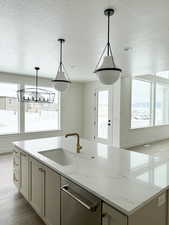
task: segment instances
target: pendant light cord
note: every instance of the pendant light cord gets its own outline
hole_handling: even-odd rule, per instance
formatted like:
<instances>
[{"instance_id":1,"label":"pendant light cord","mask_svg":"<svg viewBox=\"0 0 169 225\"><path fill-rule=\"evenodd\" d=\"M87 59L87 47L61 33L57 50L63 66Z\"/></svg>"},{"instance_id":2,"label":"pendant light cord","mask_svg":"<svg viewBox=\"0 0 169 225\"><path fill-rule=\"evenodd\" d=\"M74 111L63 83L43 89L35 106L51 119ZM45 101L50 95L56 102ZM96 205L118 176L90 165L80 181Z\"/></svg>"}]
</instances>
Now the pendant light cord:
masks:
<instances>
[{"instance_id":1,"label":"pendant light cord","mask_svg":"<svg viewBox=\"0 0 169 225\"><path fill-rule=\"evenodd\" d=\"M38 99L37 100L38 97L38 69L39 68L35 67L36 73L36 102Z\"/></svg>"},{"instance_id":2,"label":"pendant light cord","mask_svg":"<svg viewBox=\"0 0 169 225\"><path fill-rule=\"evenodd\" d=\"M60 72L62 72L62 42L64 41L60 40Z\"/></svg>"},{"instance_id":3,"label":"pendant light cord","mask_svg":"<svg viewBox=\"0 0 169 225\"><path fill-rule=\"evenodd\" d=\"M107 50L107 54L109 57L110 47L110 12L108 12L108 45L107 43L108 47Z\"/></svg>"}]
</instances>

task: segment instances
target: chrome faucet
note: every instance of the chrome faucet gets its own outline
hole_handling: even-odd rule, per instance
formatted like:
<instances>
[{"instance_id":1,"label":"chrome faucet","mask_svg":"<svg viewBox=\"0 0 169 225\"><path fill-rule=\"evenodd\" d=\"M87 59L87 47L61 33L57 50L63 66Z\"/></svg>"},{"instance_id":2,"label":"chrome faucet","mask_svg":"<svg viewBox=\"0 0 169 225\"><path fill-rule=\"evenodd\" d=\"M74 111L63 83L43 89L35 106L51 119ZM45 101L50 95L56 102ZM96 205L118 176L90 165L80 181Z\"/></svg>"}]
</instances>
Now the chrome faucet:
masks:
<instances>
[{"instance_id":1,"label":"chrome faucet","mask_svg":"<svg viewBox=\"0 0 169 225\"><path fill-rule=\"evenodd\" d=\"M80 144L80 137L78 133L68 133L70 134L66 134L65 137L66 138L70 136L76 136L77 138L77 146L76 144L77 148L77 153L80 153L80 149L82 149L82 146Z\"/></svg>"}]
</instances>

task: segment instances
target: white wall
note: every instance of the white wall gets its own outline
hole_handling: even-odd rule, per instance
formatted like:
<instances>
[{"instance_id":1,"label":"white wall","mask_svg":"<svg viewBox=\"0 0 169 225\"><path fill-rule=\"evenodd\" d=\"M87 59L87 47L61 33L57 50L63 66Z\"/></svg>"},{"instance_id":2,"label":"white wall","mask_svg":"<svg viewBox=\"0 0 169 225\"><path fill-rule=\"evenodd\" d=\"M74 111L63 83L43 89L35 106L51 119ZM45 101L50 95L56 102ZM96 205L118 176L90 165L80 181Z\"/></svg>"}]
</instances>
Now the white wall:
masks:
<instances>
[{"instance_id":1,"label":"white wall","mask_svg":"<svg viewBox=\"0 0 169 225\"><path fill-rule=\"evenodd\" d=\"M78 132L82 135L83 135L83 130L82 126L83 120L83 84L81 83L76 82L71 84L71 86L66 92L62 94L61 99L61 125L62 131L55 131L39 132L20 134L0 135L0 153L8 152L12 151L12 142L25 139L30 139L48 137L53 136L62 135L67 132L77 131ZM20 83L23 84L34 84L34 77L5 73L0 73L0 82ZM51 86L51 84L50 79L43 78L39 78L39 85Z\"/></svg>"},{"instance_id":2,"label":"white wall","mask_svg":"<svg viewBox=\"0 0 169 225\"><path fill-rule=\"evenodd\" d=\"M131 77L127 75L123 75L123 77L116 83L112 86L113 92L113 122L112 126L113 134L113 138L112 145L117 146L124 148L139 145L169 138L169 125L165 125L161 126L146 128L134 129L130 129L131 111ZM99 87L104 87L100 83L96 82L89 82L84 85L84 119L83 134L85 139L93 140L94 132L94 102L95 104L94 95L95 89Z\"/></svg>"},{"instance_id":3,"label":"white wall","mask_svg":"<svg viewBox=\"0 0 169 225\"><path fill-rule=\"evenodd\" d=\"M121 119L120 124L120 146L124 148L147 143L164 139L169 138L169 125L165 125L161 126L146 128L134 129L130 129L131 111L131 78L130 76L126 76L126 77L122 79L121 86L121 106L120 115Z\"/></svg>"},{"instance_id":4,"label":"white wall","mask_svg":"<svg viewBox=\"0 0 169 225\"><path fill-rule=\"evenodd\" d=\"M71 132L78 132L82 137L83 135L83 121L84 101L84 97L83 99L84 93L84 84L82 83L73 83L69 89L65 92L62 95L62 116L61 114L62 120L62 128L64 133Z\"/></svg>"},{"instance_id":5,"label":"white wall","mask_svg":"<svg viewBox=\"0 0 169 225\"><path fill-rule=\"evenodd\" d=\"M37 138L47 137L61 135L68 132L79 132L81 136L89 140L93 140L94 132L94 105L95 101L94 97L94 93L96 89L104 86L97 82L78 83L74 82L71 86L66 92L62 94L61 99L61 119L62 131L54 131L42 132L19 134L4 135L0 135L0 153L4 152L8 152L12 150L12 142L19 140ZM128 76L124 77L112 86L113 94L113 110L112 121L113 137L112 142L114 146L119 146L125 148L146 143L164 139L169 137L169 126L161 126L148 128L134 129L130 129L130 125L131 91L131 78ZM34 77L11 74L0 73L0 82L8 82L12 83L33 84L34 82ZM40 85L52 86L51 85L50 79L40 78Z\"/></svg>"},{"instance_id":6,"label":"white wall","mask_svg":"<svg viewBox=\"0 0 169 225\"><path fill-rule=\"evenodd\" d=\"M99 88L108 87L101 84L99 83L101 82L88 82L84 84L84 110L83 129L83 137L89 140L93 140L94 134L95 136L94 129L94 114L95 98L94 94L97 88ZM113 132L112 143L114 146L119 146L120 136L120 83L121 81L120 80L110 87L112 87L112 109L113 107L112 114L112 128Z\"/></svg>"}]
</instances>

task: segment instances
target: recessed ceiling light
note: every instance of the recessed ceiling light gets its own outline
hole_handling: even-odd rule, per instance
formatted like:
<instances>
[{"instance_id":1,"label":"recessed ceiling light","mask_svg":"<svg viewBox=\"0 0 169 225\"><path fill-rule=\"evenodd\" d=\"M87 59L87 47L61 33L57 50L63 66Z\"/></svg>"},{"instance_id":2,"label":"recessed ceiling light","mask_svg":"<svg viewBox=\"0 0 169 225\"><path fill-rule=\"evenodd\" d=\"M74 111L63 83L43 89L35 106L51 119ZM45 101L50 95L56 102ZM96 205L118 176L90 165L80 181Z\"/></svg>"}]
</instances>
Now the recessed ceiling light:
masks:
<instances>
[{"instance_id":1,"label":"recessed ceiling light","mask_svg":"<svg viewBox=\"0 0 169 225\"><path fill-rule=\"evenodd\" d=\"M124 51L131 51L132 49L132 47L126 47L125 46Z\"/></svg>"},{"instance_id":2,"label":"recessed ceiling light","mask_svg":"<svg viewBox=\"0 0 169 225\"><path fill-rule=\"evenodd\" d=\"M150 144L144 144L145 149L146 147L150 147L152 145Z\"/></svg>"},{"instance_id":3,"label":"recessed ceiling light","mask_svg":"<svg viewBox=\"0 0 169 225\"><path fill-rule=\"evenodd\" d=\"M71 67L70 65L71 69L75 69L76 67L76 65L71 65Z\"/></svg>"}]
</instances>

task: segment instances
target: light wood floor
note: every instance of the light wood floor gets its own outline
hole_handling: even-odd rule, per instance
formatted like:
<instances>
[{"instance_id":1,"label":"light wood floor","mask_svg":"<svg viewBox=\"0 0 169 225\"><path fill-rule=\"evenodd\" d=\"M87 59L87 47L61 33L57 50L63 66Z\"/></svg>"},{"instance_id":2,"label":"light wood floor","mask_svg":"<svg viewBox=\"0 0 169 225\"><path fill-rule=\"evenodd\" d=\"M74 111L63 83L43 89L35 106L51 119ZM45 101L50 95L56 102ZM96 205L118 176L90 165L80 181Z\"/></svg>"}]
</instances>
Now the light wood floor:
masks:
<instances>
[{"instance_id":1,"label":"light wood floor","mask_svg":"<svg viewBox=\"0 0 169 225\"><path fill-rule=\"evenodd\" d=\"M14 185L12 179L12 172L13 168L12 163L12 154L7 154L9 155L0 155L0 225L45 225L42 221L23 197L17 191L17 190Z\"/></svg>"}]
</instances>

